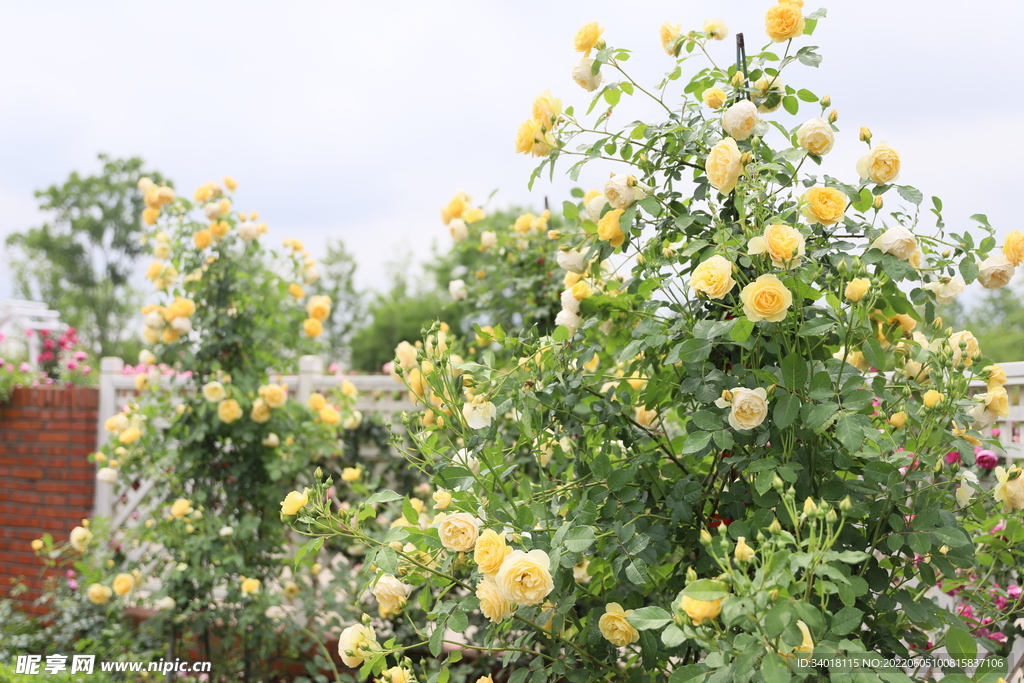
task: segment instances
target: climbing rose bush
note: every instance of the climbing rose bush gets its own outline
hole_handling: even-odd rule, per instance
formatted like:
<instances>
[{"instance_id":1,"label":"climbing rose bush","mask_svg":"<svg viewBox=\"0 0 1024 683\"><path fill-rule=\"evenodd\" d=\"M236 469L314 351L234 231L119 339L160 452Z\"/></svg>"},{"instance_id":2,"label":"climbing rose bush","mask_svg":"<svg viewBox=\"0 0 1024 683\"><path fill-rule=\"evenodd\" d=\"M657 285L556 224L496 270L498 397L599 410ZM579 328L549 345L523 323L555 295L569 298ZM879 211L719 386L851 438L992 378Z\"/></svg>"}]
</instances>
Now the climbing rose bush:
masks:
<instances>
[{"instance_id":1,"label":"climbing rose bush","mask_svg":"<svg viewBox=\"0 0 1024 683\"><path fill-rule=\"evenodd\" d=\"M434 483L433 510L419 509L405 493L381 489L350 510L338 510L323 497L332 480L322 478L288 522L302 534L356 539L367 546L367 585L380 587L380 611L349 626L338 653L363 676L427 666L416 648L425 647L447 667L470 650L488 656L510 681L753 681L922 679L925 669L843 664L840 657L928 655L941 646L975 677L1007 675L1001 659L989 657L975 673L973 658L1007 653L1020 609L1021 469L974 459L995 420L1008 414L1004 372L987 358L970 331L948 330L933 312L973 283L1001 287L1021 260L1021 235L1014 233L1000 250L984 215L973 216L979 230L946 233L941 201L902 183L899 140L881 144L869 129L842 130L830 98L799 87L800 68L817 68L823 59L808 39L825 15L791 0L766 8L764 48L729 65L713 50L730 29L715 19L693 32L668 24L658 32L670 69L660 84L637 84L625 70L630 51L614 45L614 28L587 23L575 38L574 81L593 96L584 112L545 91L516 135L515 150L541 159L530 183L567 161L571 179L594 163L611 172L604 186L562 202L563 225L548 248L566 275L553 332L480 330L469 340L435 324L421 344L399 347L394 369L430 409L407 420L417 448L408 458ZM814 173L836 142L864 143L864 157L841 179ZM621 125L629 98L645 98L663 115ZM935 599L942 589L971 603L950 609ZM400 621L416 624L415 638L393 637ZM979 481L991 469L997 478L990 492ZM484 350L467 361L467 343ZM968 609L984 601L985 618ZM971 381L987 387L972 396Z\"/></svg>"}]
</instances>

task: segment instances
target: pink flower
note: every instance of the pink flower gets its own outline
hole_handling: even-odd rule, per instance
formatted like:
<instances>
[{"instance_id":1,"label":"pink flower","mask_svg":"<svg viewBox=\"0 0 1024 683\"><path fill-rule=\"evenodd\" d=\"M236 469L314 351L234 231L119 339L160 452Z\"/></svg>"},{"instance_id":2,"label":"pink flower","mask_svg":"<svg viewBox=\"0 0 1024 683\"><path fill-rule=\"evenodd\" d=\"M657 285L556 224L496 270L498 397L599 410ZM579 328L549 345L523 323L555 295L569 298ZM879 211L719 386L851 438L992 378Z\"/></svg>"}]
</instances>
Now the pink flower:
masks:
<instances>
[{"instance_id":1,"label":"pink flower","mask_svg":"<svg viewBox=\"0 0 1024 683\"><path fill-rule=\"evenodd\" d=\"M332 374L338 373L339 369L340 371L340 366L336 363L331 363L328 367L328 372Z\"/></svg>"},{"instance_id":2,"label":"pink flower","mask_svg":"<svg viewBox=\"0 0 1024 683\"><path fill-rule=\"evenodd\" d=\"M32 337L34 334L34 330L30 329L26 329L25 332L26 337Z\"/></svg>"},{"instance_id":3,"label":"pink flower","mask_svg":"<svg viewBox=\"0 0 1024 683\"><path fill-rule=\"evenodd\" d=\"M82 361L88 359L88 353L83 351L76 351L74 354L74 359L77 361Z\"/></svg>"},{"instance_id":4,"label":"pink flower","mask_svg":"<svg viewBox=\"0 0 1024 683\"><path fill-rule=\"evenodd\" d=\"M393 370L393 362L389 361L382 366L382 372L385 374L391 374Z\"/></svg>"},{"instance_id":5,"label":"pink flower","mask_svg":"<svg viewBox=\"0 0 1024 683\"><path fill-rule=\"evenodd\" d=\"M74 579L69 579L68 581L68 585L69 589L73 591L78 589L78 582Z\"/></svg>"},{"instance_id":6,"label":"pink flower","mask_svg":"<svg viewBox=\"0 0 1024 683\"><path fill-rule=\"evenodd\" d=\"M973 616L973 612L969 604L965 603L961 603L957 608L956 613L966 619L971 619Z\"/></svg>"},{"instance_id":7,"label":"pink flower","mask_svg":"<svg viewBox=\"0 0 1024 683\"><path fill-rule=\"evenodd\" d=\"M1000 643L1005 643L1007 640L1007 636L1001 632L996 631L992 633L987 636L990 640L996 641Z\"/></svg>"},{"instance_id":8,"label":"pink flower","mask_svg":"<svg viewBox=\"0 0 1024 683\"><path fill-rule=\"evenodd\" d=\"M945 462L948 464L953 464L959 462L961 458L959 451L949 451L945 457Z\"/></svg>"},{"instance_id":9,"label":"pink flower","mask_svg":"<svg viewBox=\"0 0 1024 683\"><path fill-rule=\"evenodd\" d=\"M88 375L91 371L91 367L87 365L83 365L81 369L81 373L84 375Z\"/></svg>"},{"instance_id":10,"label":"pink flower","mask_svg":"<svg viewBox=\"0 0 1024 683\"><path fill-rule=\"evenodd\" d=\"M54 356L53 351L47 350L39 355L39 360L42 362L48 362L53 360Z\"/></svg>"},{"instance_id":11,"label":"pink flower","mask_svg":"<svg viewBox=\"0 0 1024 683\"><path fill-rule=\"evenodd\" d=\"M1008 599L1001 595L996 595L994 600L994 604L997 610L1002 611L1006 609L1009 603Z\"/></svg>"},{"instance_id":12,"label":"pink flower","mask_svg":"<svg viewBox=\"0 0 1024 683\"><path fill-rule=\"evenodd\" d=\"M74 570L70 569L69 568L66 572L66 577L69 579L74 578L75 574Z\"/></svg>"},{"instance_id":13,"label":"pink flower","mask_svg":"<svg viewBox=\"0 0 1024 683\"><path fill-rule=\"evenodd\" d=\"M990 450L981 450L976 456L976 464L983 469L994 469L998 464L998 458L995 453Z\"/></svg>"},{"instance_id":14,"label":"pink flower","mask_svg":"<svg viewBox=\"0 0 1024 683\"><path fill-rule=\"evenodd\" d=\"M993 427L991 430L991 436L997 438L1001 435L1001 429L997 427Z\"/></svg>"},{"instance_id":15,"label":"pink flower","mask_svg":"<svg viewBox=\"0 0 1024 683\"><path fill-rule=\"evenodd\" d=\"M68 361L67 365L67 369L72 371L76 369L77 369L78 365L75 361L71 360L73 361Z\"/></svg>"},{"instance_id":16,"label":"pink flower","mask_svg":"<svg viewBox=\"0 0 1024 683\"><path fill-rule=\"evenodd\" d=\"M1011 585L1007 587L1007 593L1011 599L1016 600L1020 599L1022 595L1022 591L1021 587L1015 584L1011 584Z\"/></svg>"},{"instance_id":17,"label":"pink flower","mask_svg":"<svg viewBox=\"0 0 1024 683\"><path fill-rule=\"evenodd\" d=\"M992 535L1003 530L1006 528L1005 520L1002 520L994 526L990 532Z\"/></svg>"}]
</instances>

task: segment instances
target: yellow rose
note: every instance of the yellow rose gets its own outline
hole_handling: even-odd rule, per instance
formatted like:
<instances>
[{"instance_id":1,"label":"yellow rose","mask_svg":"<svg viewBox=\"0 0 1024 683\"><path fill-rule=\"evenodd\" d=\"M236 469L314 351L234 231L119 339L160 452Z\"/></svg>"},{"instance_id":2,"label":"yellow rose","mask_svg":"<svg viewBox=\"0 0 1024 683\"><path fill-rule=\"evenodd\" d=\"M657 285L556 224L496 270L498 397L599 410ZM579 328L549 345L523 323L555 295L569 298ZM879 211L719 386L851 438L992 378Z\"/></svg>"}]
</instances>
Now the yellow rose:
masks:
<instances>
[{"instance_id":1,"label":"yellow rose","mask_svg":"<svg viewBox=\"0 0 1024 683\"><path fill-rule=\"evenodd\" d=\"M723 194L729 194L735 187L743 168L741 161L741 155L738 149L735 139L730 137L722 140L713 147L708 156L705 163L706 172L710 185L717 189Z\"/></svg>"},{"instance_id":2,"label":"yellow rose","mask_svg":"<svg viewBox=\"0 0 1024 683\"><path fill-rule=\"evenodd\" d=\"M303 298L305 295L305 291L299 284L295 283L291 283L288 288L288 291L294 298L299 299Z\"/></svg>"},{"instance_id":3,"label":"yellow rose","mask_svg":"<svg viewBox=\"0 0 1024 683\"><path fill-rule=\"evenodd\" d=\"M222 383L216 381L212 381L203 386L202 393L205 400L212 403L218 403L226 398L226 391Z\"/></svg>"},{"instance_id":4,"label":"yellow rose","mask_svg":"<svg viewBox=\"0 0 1024 683\"><path fill-rule=\"evenodd\" d=\"M112 595L113 591L109 587L94 583L90 585L87 591L87 596L90 602L99 605L106 604Z\"/></svg>"},{"instance_id":5,"label":"yellow rose","mask_svg":"<svg viewBox=\"0 0 1024 683\"><path fill-rule=\"evenodd\" d=\"M259 591L261 583L258 579L242 577L241 588L242 594L251 595Z\"/></svg>"},{"instance_id":6,"label":"yellow rose","mask_svg":"<svg viewBox=\"0 0 1024 683\"><path fill-rule=\"evenodd\" d=\"M183 499L178 499L172 504L171 511L171 515L176 518L180 518L186 515L192 508L190 500Z\"/></svg>"},{"instance_id":7,"label":"yellow rose","mask_svg":"<svg viewBox=\"0 0 1024 683\"><path fill-rule=\"evenodd\" d=\"M990 386L987 393L983 394L987 410L1002 418L1007 418L1009 415L1009 405L1008 394L1006 390L1003 386Z\"/></svg>"},{"instance_id":8,"label":"yellow rose","mask_svg":"<svg viewBox=\"0 0 1024 683\"><path fill-rule=\"evenodd\" d=\"M73 549L79 552L84 552L93 538L93 533L83 526L77 526L70 531L69 542Z\"/></svg>"},{"instance_id":9,"label":"yellow rose","mask_svg":"<svg viewBox=\"0 0 1024 683\"><path fill-rule=\"evenodd\" d=\"M928 390L923 396L922 400L925 407L930 408L945 400L945 395L935 390Z\"/></svg>"},{"instance_id":10,"label":"yellow rose","mask_svg":"<svg viewBox=\"0 0 1024 683\"><path fill-rule=\"evenodd\" d=\"M484 219L486 216L485 212L480 208L476 207L472 207L465 210L462 216L462 218L466 224L472 224Z\"/></svg>"},{"instance_id":11,"label":"yellow rose","mask_svg":"<svg viewBox=\"0 0 1024 683\"><path fill-rule=\"evenodd\" d=\"M694 271L690 281L690 287L696 291L701 292L714 299L721 299L734 287L735 282L732 276L733 264L725 258L719 255L714 255L697 266Z\"/></svg>"},{"instance_id":12,"label":"yellow rose","mask_svg":"<svg viewBox=\"0 0 1024 683\"><path fill-rule=\"evenodd\" d=\"M361 469L354 467L345 467L342 472L342 480L351 483L359 480L361 476Z\"/></svg>"},{"instance_id":13,"label":"yellow rose","mask_svg":"<svg viewBox=\"0 0 1024 683\"><path fill-rule=\"evenodd\" d=\"M1001 365L996 364L983 367L982 372L988 376L987 382L988 384L988 389L990 390L995 386L1001 386L1007 383L1008 379L1005 371Z\"/></svg>"},{"instance_id":14,"label":"yellow rose","mask_svg":"<svg viewBox=\"0 0 1024 683\"><path fill-rule=\"evenodd\" d=\"M306 335L311 338L316 338L322 333L323 329L322 323L318 320L314 318L308 318L303 323L303 329Z\"/></svg>"},{"instance_id":15,"label":"yellow rose","mask_svg":"<svg viewBox=\"0 0 1024 683\"><path fill-rule=\"evenodd\" d=\"M737 140L745 140L752 135L756 126L760 120L755 104L749 100L743 99L730 106L724 113L721 120L723 130Z\"/></svg>"},{"instance_id":16,"label":"yellow rose","mask_svg":"<svg viewBox=\"0 0 1024 683\"><path fill-rule=\"evenodd\" d=\"M682 25L680 24L672 24L665 22L659 28L659 38L664 51L671 56L676 56L676 41L680 38Z\"/></svg>"},{"instance_id":17,"label":"yellow rose","mask_svg":"<svg viewBox=\"0 0 1024 683\"><path fill-rule=\"evenodd\" d=\"M325 407L327 404L325 397L321 393L313 392L309 397L306 404L313 410L318 411Z\"/></svg>"},{"instance_id":18,"label":"yellow rose","mask_svg":"<svg viewBox=\"0 0 1024 683\"><path fill-rule=\"evenodd\" d=\"M372 591L379 604L381 612L389 617L400 614L404 608L413 586L403 583L391 574L384 574L377 582Z\"/></svg>"},{"instance_id":19,"label":"yellow rose","mask_svg":"<svg viewBox=\"0 0 1024 683\"><path fill-rule=\"evenodd\" d=\"M578 85L589 92L592 92L598 88L603 80L603 76L600 70L594 73L595 59L583 57L573 68L571 74L573 81Z\"/></svg>"},{"instance_id":20,"label":"yellow rose","mask_svg":"<svg viewBox=\"0 0 1024 683\"><path fill-rule=\"evenodd\" d=\"M885 143L879 143L870 152L858 161L856 169L862 180L869 179L877 184L884 184L892 182L897 179L900 169L900 159L898 153Z\"/></svg>"},{"instance_id":21,"label":"yellow rose","mask_svg":"<svg viewBox=\"0 0 1024 683\"><path fill-rule=\"evenodd\" d=\"M482 613L493 623L499 623L513 613L512 607L508 599L504 596L492 577L488 576L477 585L476 596L479 600Z\"/></svg>"},{"instance_id":22,"label":"yellow rose","mask_svg":"<svg viewBox=\"0 0 1024 683\"><path fill-rule=\"evenodd\" d=\"M471 514L462 512L447 515L443 518L438 527L438 535L443 546L452 552L468 552L473 550L478 538L479 520Z\"/></svg>"},{"instance_id":23,"label":"yellow rose","mask_svg":"<svg viewBox=\"0 0 1024 683\"><path fill-rule=\"evenodd\" d=\"M624 243L626 236L622 231L620 225L620 219L624 211L621 209L612 209L605 214L598 222L598 230L597 232L599 239L607 241L614 247L619 247Z\"/></svg>"},{"instance_id":24,"label":"yellow rose","mask_svg":"<svg viewBox=\"0 0 1024 683\"><path fill-rule=\"evenodd\" d=\"M170 258L171 252L170 247L166 244L159 244L154 248L153 253L156 258L162 259L166 259Z\"/></svg>"},{"instance_id":25,"label":"yellow rose","mask_svg":"<svg viewBox=\"0 0 1024 683\"><path fill-rule=\"evenodd\" d=\"M702 98L705 105L713 109L717 109L723 106L727 98L727 94L722 89L715 87L703 91Z\"/></svg>"},{"instance_id":26,"label":"yellow rose","mask_svg":"<svg viewBox=\"0 0 1024 683\"><path fill-rule=\"evenodd\" d=\"M680 600L679 608L690 617L695 625L701 625L703 621L716 618L721 612L721 605L723 599L711 601L703 601L694 599L684 595Z\"/></svg>"},{"instance_id":27,"label":"yellow rose","mask_svg":"<svg viewBox=\"0 0 1024 683\"><path fill-rule=\"evenodd\" d=\"M813 118L806 122L798 129L796 134L798 145L812 154L820 156L826 154L832 149L834 142L834 133L830 124L822 118Z\"/></svg>"},{"instance_id":28,"label":"yellow rose","mask_svg":"<svg viewBox=\"0 0 1024 683\"><path fill-rule=\"evenodd\" d=\"M164 265L159 261L153 261L147 269L146 276L148 280L155 281L160 276L164 269Z\"/></svg>"},{"instance_id":29,"label":"yellow rose","mask_svg":"<svg viewBox=\"0 0 1024 683\"><path fill-rule=\"evenodd\" d=\"M744 315L753 322L764 320L772 322L778 322L784 319L793 300L792 294L786 286L773 274L763 274L743 288L740 294L740 298L743 304Z\"/></svg>"},{"instance_id":30,"label":"yellow rose","mask_svg":"<svg viewBox=\"0 0 1024 683\"><path fill-rule=\"evenodd\" d=\"M275 383L271 383L258 388L258 395L263 398L267 405L271 408L278 408L282 406L287 402L288 396L288 390L287 385L280 385Z\"/></svg>"},{"instance_id":31,"label":"yellow rose","mask_svg":"<svg viewBox=\"0 0 1024 683\"><path fill-rule=\"evenodd\" d=\"M375 630L371 627L358 623L344 629L339 636L338 651L345 666L352 668L357 668L361 666L366 658L379 647L375 639Z\"/></svg>"},{"instance_id":32,"label":"yellow rose","mask_svg":"<svg viewBox=\"0 0 1024 683\"><path fill-rule=\"evenodd\" d=\"M723 392L723 396L714 403L721 408L730 407L729 422L733 429L742 430L753 429L762 423L768 414L767 391L761 387L750 389L742 387L737 387L727 392Z\"/></svg>"},{"instance_id":33,"label":"yellow rose","mask_svg":"<svg viewBox=\"0 0 1024 683\"><path fill-rule=\"evenodd\" d=\"M596 47L600 48L602 43L601 36L603 32L603 28L596 22L590 22L579 29L574 39L574 49L578 52L584 52L588 57L591 50Z\"/></svg>"},{"instance_id":34,"label":"yellow rose","mask_svg":"<svg viewBox=\"0 0 1024 683\"><path fill-rule=\"evenodd\" d=\"M147 225L154 225L157 221L161 213L160 209L155 207L149 207L144 209L142 213L143 222Z\"/></svg>"},{"instance_id":35,"label":"yellow rose","mask_svg":"<svg viewBox=\"0 0 1024 683\"><path fill-rule=\"evenodd\" d=\"M534 100L532 107L532 116L535 121L548 129L552 128L555 122L562 113L562 104L560 99L554 97L550 90L546 90Z\"/></svg>"},{"instance_id":36,"label":"yellow rose","mask_svg":"<svg viewBox=\"0 0 1024 683\"><path fill-rule=\"evenodd\" d=\"M906 314L896 314L888 319L888 322L892 323L896 323L900 326L902 333L907 334L911 333L916 328L917 322L914 318Z\"/></svg>"},{"instance_id":37,"label":"yellow rose","mask_svg":"<svg viewBox=\"0 0 1024 683\"><path fill-rule=\"evenodd\" d=\"M745 538L741 536L737 540L737 544L734 550L734 558L741 562L749 562L755 554L755 551L746 543Z\"/></svg>"},{"instance_id":38,"label":"yellow rose","mask_svg":"<svg viewBox=\"0 0 1024 683\"><path fill-rule=\"evenodd\" d=\"M845 297L849 300L855 302L859 301L869 290L871 286L871 282L869 278L853 278L847 285L845 291Z\"/></svg>"},{"instance_id":39,"label":"yellow rose","mask_svg":"<svg viewBox=\"0 0 1024 683\"><path fill-rule=\"evenodd\" d=\"M753 237L749 242L748 251L752 255L768 252L774 266L790 268L799 264L800 259L805 253L805 239L801 233L793 227L782 224L774 224L766 227L762 236Z\"/></svg>"},{"instance_id":40,"label":"yellow rose","mask_svg":"<svg viewBox=\"0 0 1024 683\"><path fill-rule=\"evenodd\" d=\"M905 426L907 419L907 413L903 411L900 411L890 416L888 420L889 424L897 428L897 429L901 429Z\"/></svg>"},{"instance_id":41,"label":"yellow rose","mask_svg":"<svg viewBox=\"0 0 1024 683\"><path fill-rule=\"evenodd\" d=\"M712 19L704 22L702 29L703 32L713 39L721 41L725 39L728 35L728 27L722 19Z\"/></svg>"},{"instance_id":42,"label":"yellow rose","mask_svg":"<svg viewBox=\"0 0 1024 683\"><path fill-rule=\"evenodd\" d=\"M225 221L212 221L209 226L209 230L215 239L221 239L227 235L230 231L231 227L229 223Z\"/></svg>"},{"instance_id":43,"label":"yellow rose","mask_svg":"<svg viewBox=\"0 0 1024 683\"><path fill-rule=\"evenodd\" d=\"M416 678L410 670L400 666L395 666L388 669L383 670L380 676L376 679L376 683L416 683Z\"/></svg>"},{"instance_id":44,"label":"yellow rose","mask_svg":"<svg viewBox=\"0 0 1024 683\"><path fill-rule=\"evenodd\" d=\"M459 193L443 207L441 211L442 219L445 224L449 223L451 219L460 217L466 209L468 197L461 193Z\"/></svg>"},{"instance_id":45,"label":"yellow rose","mask_svg":"<svg viewBox=\"0 0 1024 683\"><path fill-rule=\"evenodd\" d=\"M1020 467L1011 467L1007 472L1002 466L997 466L994 471L998 482L993 489L994 501L1003 503L1006 512L1024 509L1024 470Z\"/></svg>"},{"instance_id":46,"label":"yellow rose","mask_svg":"<svg viewBox=\"0 0 1024 683\"><path fill-rule=\"evenodd\" d=\"M241 417L243 413L239 403L234 399L228 399L218 403L218 417L222 422L227 423L233 422Z\"/></svg>"},{"instance_id":47,"label":"yellow rose","mask_svg":"<svg viewBox=\"0 0 1024 683\"><path fill-rule=\"evenodd\" d=\"M496 583L503 596L510 601L522 605L528 606L541 603L553 589L553 582L550 572L550 558L544 550L535 549L527 553L521 550L515 550L505 558L496 576Z\"/></svg>"},{"instance_id":48,"label":"yellow rose","mask_svg":"<svg viewBox=\"0 0 1024 683\"><path fill-rule=\"evenodd\" d=\"M196 248L201 249L205 249L211 245L213 238L212 234L210 230L203 229L196 233L193 238Z\"/></svg>"},{"instance_id":49,"label":"yellow rose","mask_svg":"<svg viewBox=\"0 0 1024 683\"><path fill-rule=\"evenodd\" d=\"M109 418L105 422L105 428L107 431L120 432L129 428L130 422L127 416L120 413Z\"/></svg>"},{"instance_id":50,"label":"yellow rose","mask_svg":"<svg viewBox=\"0 0 1024 683\"><path fill-rule=\"evenodd\" d=\"M336 425L341 419L340 413L332 406L326 405L318 411L319 418L325 423L329 425Z\"/></svg>"},{"instance_id":51,"label":"yellow rose","mask_svg":"<svg viewBox=\"0 0 1024 683\"><path fill-rule=\"evenodd\" d=\"M952 334L948 340L948 345L952 352L954 365L958 364L962 361L966 367L973 364L974 357L981 354L980 345L977 339L970 331L965 330ZM931 347L941 345L942 339L934 341L930 346L930 350L936 350ZM961 343L965 344L965 350L960 348Z\"/></svg>"},{"instance_id":52,"label":"yellow rose","mask_svg":"<svg viewBox=\"0 0 1024 683\"><path fill-rule=\"evenodd\" d=\"M491 529L486 529L477 539L473 558L484 575L496 575L507 555L513 551L507 546L504 532L498 533Z\"/></svg>"},{"instance_id":53,"label":"yellow rose","mask_svg":"<svg viewBox=\"0 0 1024 683\"><path fill-rule=\"evenodd\" d=\"M1012 263L1016 266L1021 264L1024 259L1024 232L1014 230L1007 236L1002 251L1004 256Z\"/></svg>"},{"instance_id":54,"label":"yellow rose","mask_svg":"<svg viewBox=\"0 0 1024 683\"><path fill-rule=\"evenodd\" d=\"M978 279L982 286L988 289L998 289L1007 285L1012 279L1015 273L1015 266L1004 254L995 254L982 261L978 264L980 271Z\"/></svg>"},{"instance_id":55,"label":"yellow rose","mask_svg":"<svg viewBox=\"0 0 1024 683\"><path fill-rule=\"evenodd\" d=\"M250 414L250 419L260 424L265 423L271 418L271 409L263 399L256 399L253 404Z\"/></svg>"},{"instance_id":56,"label":"yellow rose","mask_svg":"<svg viewBox=\"0 0 1024 683\"><path fill-rule=\"evenodd\" d=\"M646 193L640 188L637 180L634 176L626 174L613 174L604 184L604 199L615 209L627 209L636 201L645 197ZM592 207L588 206L588 217L596 222L604 205L602 202L595 202L594 207L595 211L591 212Z\"/></svg>"},{"instance_id":57,"label":"yellow rose","mask_svg":"<svg viewBox=\"0 0 1024 683\"><path fill-rule=\"evenodd\" d=\"M319 321L325 321L330 315L332 302L329 296L321 295L311 297L307 303L307 311L310 317Z\"/></svg>"},{"instance_id":58,"label":"yellow rose","mask_svg":"<svg viewBox=\"0 0 1024 683\"><path fill-rule=\"evenodd\" d=\"M582 300L588 298L593 295L594 291L592 287L585 281L580 281L574 285L570 290L573 297L577 300Z\"/></svg>"},{"instance_id":59,"label":"yellow rose","mask_svg":"<svg viewBox=\"0 0 1024 683\"><path fill-rule=\"evenodd\" d=\"M433 509L444 510L452 503L452 495L450 491L443 489L439 489L431 495L434 501Z\"/></svg>"},{"instance_id":60,"label":"yellow rose","mask_svg":"<svg viewBox=\"0 0 1024 683\"><path fill-rule=\"evenodd\" d=\"M281 505L281 513L284 515L294 515L308 503L308 489L302 492L296 491L289 492Z\"/></svg>"},{"instance_id":61,"label":"yellow rose","mask_svg":"<svg viewBox=\"0 0 1024 683\"><path fill-rule=\"evenodd\" d=\"M141 438L141 432L139 428L135 427L129 427L120 433L118 439L123 444L131 444Z\"/></svg>"},{"instance_id":62,"label":"yellow rose","mask_svg":"<svg viewBox=\"0 0 1024 683\"><path fill-rule=\"evenodd\" d=\"M134 588L135 580L131 574L123 573L119 573L115 578L113 582L113 592L120 596L126 595L128 593Z\"/></svg>"},{"instance_id":63,"label":"yellow rose","mask_svg":"<svg viewBox=\"0 0 1024 683\"><path fill-rule=\"evenodd\" d=\"M521 124L518 129L515 144L515 153L531 154L538 157L548 156L557 144L549 130L542 130L541 126L533 119L529 119Z\"/></svg>"},{"instance_id":64,"label":"yellow rose","mask_svg":"<svg viewBox=\"0 0 1024 683\"><path fill-rule=\"evenodd\" d=\"M599 621L599 628L603 637L613 644L619 647L624 647L639 640L639 633L629 622L627 618L634 610L625 610L617 603L608 603Z\"/></svg>"},{"instance_id":65,"label":"yellow rose","mask_svg":"<svg viewBox=\"0 0 1024 683\"><path fill-rule=\"evenodd\" d=\"M341 384L341 393L345 396L351 398L356 398L358 395L358 390L353 382L347 379L344 379Z\"/></svg>"},{"instance_id":66,"label":"yellow rose","mask_svg":"<svg viewBox=\"0 0 1024 683\"><path fill-rule=\"evenodd\" d=\"M792 3L781 3L770 8L765 17L766 34L774 42L783 42L803 35L805 23L801 7Z\"/></svg>"},{"instance_id":67,"label":"yellow rose","mask_svg":"<svg viewBox=\"0 0 1024 683\"><path fill-rule=\"evenodd\" d=\"M812 223L821 223L825 225L831 225L841 221L849 200L843 192L831 187L813 187L803 194L801 200L803 205L802 210L804 216Z\"/></svg>"},{"instance_id":68,"label":"yellow rose","mask_svg":"<svg viewBox=\"0 0 1024 683\"><path fill-rule=\"evenodd\" d=\"M40 539L33 539L30 544L33 551L38 552L44 548L44 542Z\"/></svg>"}]
</instances>

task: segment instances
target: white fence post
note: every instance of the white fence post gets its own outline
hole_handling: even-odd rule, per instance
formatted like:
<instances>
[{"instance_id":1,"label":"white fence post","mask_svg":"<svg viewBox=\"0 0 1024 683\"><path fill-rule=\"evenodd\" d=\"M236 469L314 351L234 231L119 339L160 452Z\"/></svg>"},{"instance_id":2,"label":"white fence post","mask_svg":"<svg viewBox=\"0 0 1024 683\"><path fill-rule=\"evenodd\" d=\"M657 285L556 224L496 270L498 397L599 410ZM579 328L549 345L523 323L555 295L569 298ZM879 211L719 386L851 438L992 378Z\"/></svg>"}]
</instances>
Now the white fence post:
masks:
<instances>
[{"instance_id":1,"label":"white fence post","mask_svg":"<svg viewBox=\"0 0 1024 683\"><path fill-rule=\"evenodd\" d=\"M323 374L323 360L318 356L306 355L299 358L299 365L298 384L296 388L296 400L304 404L313 392L316 378Z\"/></svg>"},{"instance_id":2,"label":"white fence post","mask_svg":"<svg viewBox=\"0 0 1024 683\"><path fill-rule=\"evenodd\" d=\"M116 389L112 378L122 375L124 366L123 360L115 357L105 357L101 359L99 390L99 406L97 426L97 437L96 448L98 449L104 445L109 437L104 425L107 419L118 413L116 402ZM113 484L95 481L94 516L110 517L113 510Z\"/></svg>"}]
</instances>

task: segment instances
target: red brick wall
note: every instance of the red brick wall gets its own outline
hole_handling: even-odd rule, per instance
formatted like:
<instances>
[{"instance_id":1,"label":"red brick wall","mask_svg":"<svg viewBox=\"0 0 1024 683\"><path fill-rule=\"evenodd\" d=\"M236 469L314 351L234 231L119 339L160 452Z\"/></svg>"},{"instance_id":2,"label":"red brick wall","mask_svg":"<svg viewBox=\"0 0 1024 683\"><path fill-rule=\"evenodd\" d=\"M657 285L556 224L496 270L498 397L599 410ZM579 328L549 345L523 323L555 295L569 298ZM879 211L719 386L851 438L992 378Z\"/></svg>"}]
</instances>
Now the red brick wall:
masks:
<instances>
[{"instance_id":1,"label":"red brick wall","mask_svg":"<svg viewBox=\"0 0 1024 683\"><path fill-rule=\"evenodd\" d=\"M30 547L30 542L48 532L58 541L66 540L71 529L92 514L96 467L85 458L95 447L98 406L98 389L80 387L15 389L8 404L0 404L0 596L7 596L13 577L34 589L21 597L28 602L34 599L42 585L40 574L41 564Z\"/></svg>"}]
</instances>

